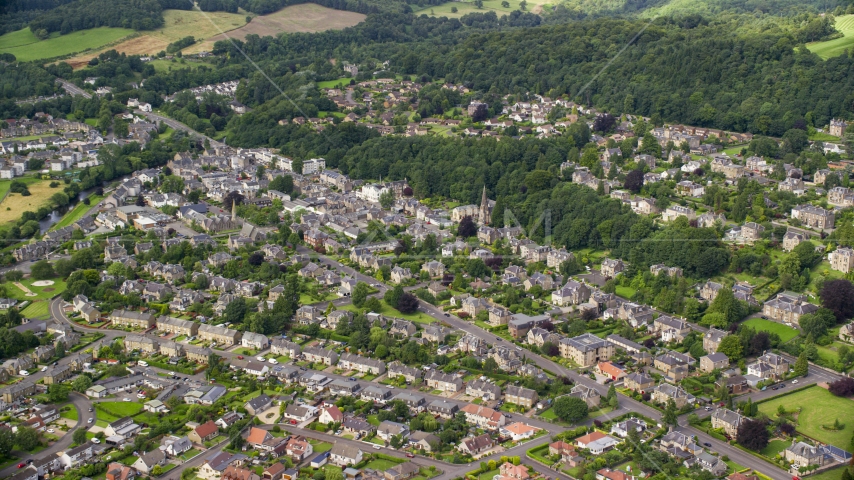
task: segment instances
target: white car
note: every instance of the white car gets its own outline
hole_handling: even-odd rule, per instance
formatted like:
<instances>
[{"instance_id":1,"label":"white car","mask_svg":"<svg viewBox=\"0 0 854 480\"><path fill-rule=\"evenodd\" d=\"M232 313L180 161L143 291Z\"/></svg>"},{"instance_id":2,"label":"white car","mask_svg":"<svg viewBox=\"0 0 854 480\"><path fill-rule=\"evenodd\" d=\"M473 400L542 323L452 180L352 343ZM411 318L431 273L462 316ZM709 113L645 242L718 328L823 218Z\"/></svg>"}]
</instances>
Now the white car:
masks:
<instances>
[{"instance_id":1,"label":"white car","mask_svg":"<svg viewBox=\"0 0 854 480\"><path fill-rule=\"evenodd\" d=\"M102 442L97 438L93 438L91 439L92 443L99 444Z\"/></svg>"},{"instance_id":2,"label":"white car","mask_svg":"<svg viewBox=\"0 0 854 480\"><path fill-rule=\"evenodd\" d=\"M49 369L48 368L47 366L43 366L41 369L41 372L45 372Z\"/></svg>"},{"instance_id":3,"label":"white car","mask_svg":"<svg viewBox=\"0 0 854 480\"><path fill-rule=\"evenodd\" d=\"M148 363L144 361L140 360L139 362L138 360L138 365L142 367L148 367Z\"/></svg>"},{"instance_id":4,"label":"white car","mask_svg":"<svg viewBox=\"0 0 854 480\"><path fill-rule=\"evenodd\" d=\"M87 423L91 424L91 422L92 424L94 420L93 418L89 418L87 421Z\"/></svg>"},{"instance_id":5,"label":"white car","mask_svg":"<svg viewBox=\"0 0 854 480\"><path fill-rule=\"evenodd\" d=\"M131 402L132 400L133 399L127 397L122 400L125 402Z\"/></svg>"},{"instance_id":6,"label":"white car","mask_svg":"<svg viewBox=\"0 0 854 480\"><path fill-rule=\"evenodd\" d=\"M55 431L55 430L51 428L52 429L47 429L47 432L50 433L54 433Z\"/></svg>"},{"instance_id":7,"label":"white car","mask_svg":"<svg viewBox=\"0 0 854 480\"><path fill-rule=\"evenodd\" d=\"M796 379L791 382L793 384L798 384L798 380Z\"/></svg>"},{"instance_id":8,"label":"white car","mask_svg":"<svg viewBox=\"0 0 854 480\"><path fill-rule=\"evenodd\" d=\"M268 361L270 364L277 365L279 362L274 358L270 358Z\"/></svg>"},{"instance_id":9,"label":"white car","mask_svg":"<svg viewBox=\"0 0 854 480\"><path fill-rule=\"evenodd\" d=\"M261 362L265 362L266 361L265 357L261 356L256 357L257 360Z\"/></svg>"},{"instance_id":10,"label":"white car","mask_svg":"<svg viewBox=\"0 0 854 480\"><path fill-rule=\"evenodd\" d=\"M25 370L21 370L20 372L19 370L19 375L24 376L29 376L29 372L28 372Z\"/></svg>"}]
</instances>

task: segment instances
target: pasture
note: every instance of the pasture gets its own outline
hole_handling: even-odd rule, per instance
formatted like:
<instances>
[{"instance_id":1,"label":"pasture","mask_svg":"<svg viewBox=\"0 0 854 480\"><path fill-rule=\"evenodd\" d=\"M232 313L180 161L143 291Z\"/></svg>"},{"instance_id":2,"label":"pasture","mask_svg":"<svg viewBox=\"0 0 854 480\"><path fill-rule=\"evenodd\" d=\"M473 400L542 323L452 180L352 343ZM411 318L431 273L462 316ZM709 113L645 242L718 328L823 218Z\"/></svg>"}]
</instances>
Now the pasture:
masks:
<instances>
[{"instance_id":1,"label":"pasture","mask_svg":"<svg viewBox=\"0 0 854 480\"><path fill-rule=\"evenodd\" d=\"M836 29L844 35L842 37L831 40L819 42L815 42L807 45L808 49L822 58L826 59L840 55L846 50L854 45L854 15L841 15L836 18Z\"/></svg>"},{"instance_id":2,"label":"pasture","mask_svg":"<svg viewBox=\"0 0 854 480\"><path fill-rule=\"evenodd\" d=\"M779 405L783 405L787 412L796 412L801 409L797 419L797 431L822 442L831 444L843 448L848 446L854 430L854 400L835 396L819 386L814 387L767 401L759 404L759 411L774 419ZM837 418L843 423L845 428L838 430L828 430L822 426L832 426Z\"/></svg>"},{"instance_id":3,"label":"pasture","mask_svg":"<svg viewBox=\"0 0 854 480\"><path fill-rule=\"evenodd\" d=\"M469 13L482 13L488 11L494 11L499 17L510 13L516 10L521 10L520 5L522 0L507 0L508 6L503 6L503 0L484 0L482 8L478 9L474 2L460 1L452 1L444 3L440 5L430 6L415 11L416 14L424 14L434 17L439 17L458 18ZM532 0L526 2L526 11L537 14L541 14L545 10L551 10L550 4L544 0ZM453 12L454 7L457 11Z\"/></svg>"},{"instance_id":4,"label":"pasture","mask_svg":"<svg viewBox=\"0 0 854 480\"><path fill-rule=\"evenodd\" d=\"M281 33L314 32L344 28L356 25L364 20L365 15L358 13L333 9L310 3L306 3L287 7L271 14L255 17L247 24L230 32L226 35L216 35L209 39L210 43L229 38L244 40L248 34L256 34L262 37L267 36L275 36Z\"/></svg>"},{"instance_id":5,"label":"pasture","mask_svg":"<svg viewBox=\"0 0 854 480\"><path fill-rule=\"evenodd\" d=\"M234 14L223 12L210 12L174 10L165 10L163 14L164 18L164 26L156 30L144 32L140 35L111 47L119 52L131 55L152 55L166 49L168 44L192 34L197 41L202 41L213 36L246 25L246 16L241 14ZM102 52L97 51L69 59L68 63L75 68L82 68L92 58ZM198 43L183 51L184 53L202 51Z\"/></svg>"},{"instance_id":6,"label":"pasture","mask_svg":"<svg viewBox=\"0 0 854 480\"><path fill-rule=\"evenodd\" d=\"M29 61L53 58L101 48L128 36L134 32L132 29L104 27L73 32L65 35L52 34L48 39L40 40L27 28L5 34L0 37L0 52L14 54L19 61Z\"/></svg>"},{"instance_id":7,"label":"pasture","mask_svg":"<svg viewBox=\"0 0 854 480\"><path fill-rule=\"evenodd\" d=\"M54 193L63 192L61 187L51 188L49 180L36 179L32 177L23 177L15 179L26 182L31 195L25 196L18 193L7 193L0 203L0 223L12 222L18 220L21 216L22 212L27 211L35 212L41 206L49 203L50 198ZM11 183L11 181L0 182L6 184ZM8 185L2 188L8 189Z\"/></svg>"}]
</instances>

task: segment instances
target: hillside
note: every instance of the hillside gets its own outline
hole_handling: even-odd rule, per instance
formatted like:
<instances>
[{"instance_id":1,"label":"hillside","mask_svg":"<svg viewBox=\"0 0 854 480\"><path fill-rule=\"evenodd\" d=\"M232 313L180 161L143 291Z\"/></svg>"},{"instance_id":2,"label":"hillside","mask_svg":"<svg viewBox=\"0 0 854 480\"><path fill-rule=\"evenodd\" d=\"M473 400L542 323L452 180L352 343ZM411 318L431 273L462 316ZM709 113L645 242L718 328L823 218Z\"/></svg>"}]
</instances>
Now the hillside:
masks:
<instances>
[{"instance_id":1,"label":"hillside","mask_svg":"<svg viewBox=\"0 0 854 480\"><path fill-rule=\"evenodd\" d=\"M854 15L844 15L836 18L835 27L843 36L835 39L822 42L816 42L808 45L809 50L825 59L840 55L845 51L854 45Z\"/></svg>"}]
</instances>

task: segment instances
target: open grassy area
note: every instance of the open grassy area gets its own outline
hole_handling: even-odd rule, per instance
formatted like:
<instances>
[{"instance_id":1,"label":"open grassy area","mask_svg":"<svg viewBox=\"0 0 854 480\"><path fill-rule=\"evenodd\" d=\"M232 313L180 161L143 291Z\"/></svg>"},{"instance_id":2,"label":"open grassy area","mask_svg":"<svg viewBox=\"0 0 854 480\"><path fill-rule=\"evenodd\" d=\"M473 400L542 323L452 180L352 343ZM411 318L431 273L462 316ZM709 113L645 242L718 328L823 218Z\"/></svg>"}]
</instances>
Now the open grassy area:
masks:
<instances>
[{"instance_id":1,"label":"open grassy area","mask_svg":"<svg viewBox=\"0 0 854 480\"><path fill-rule=\"evenodd\" d=\"M779 323L759 318L753 318L743 322L743 324L754 328L758 331L763 331L777 333L783 342L786 342L797 336L799 332L795 329Z\"/></svg>"},{"instance_id":2,"label":"open grassy area","mask_svg":"<svg viewBox=\"0 0 854 480\"><path fill-rule=\"evenodd\" d=\"M478 9L474 2L456 2L452 1L439 5L431 6L415 11L417 15L425 14L434 17L441 17L458 18L466 14L476 12L483 13L489 11L495 11L499 17L510 13L515 10L520 10L520 0L508 0L508 7L502 6L502 0L483 0L483 8ZM533 0L527 2L527 11L534 13L539 13L546 9L550 9L549 2L545 0ZM456 7L456 12L452 11Z\"/></svg>"},{"instance_id":3,"label":"open grassy area","mask_svg":"<svg viewBox=\"0 0 854 480\"><path fill-rule=\"evenodd\" d=\"M840 141L840 138L829 134L824 132L816 132L808 136L809 140L813 141L832 142L836 142Z\"/></svg>"},{"instance_id":4,"label":"open grassy area","mask_svg":"<svg viewBox=\"0 0 854 480\"><path fill-rule=\"evenodd\" d=\"M40 40L27 28L5 34L0 37L0 52L14 54L19 61L29 61L53 58L99 48L119 40L133 33L131 29L103 27L78 31L63 35L54 34L46 40Z\"/></svg>"},{"instance_id":5,"label":"open grassy area","mask_svg":"<svg viewBox=\"0 0 854 480\"><path fill-rule=\"evenodd\" d=\"M434 323L436 320L432 317L420 311L410 314L404 314L386 304L384 300L380 300L382 307L379 312L375 312L387 316L401 318L418 323L427 324ZM342 309L357 312L360 310L353 305L349 304L347 305L340 308Z\"/></svg>"},{"instance_id":6,"label":"open grassy area","mask_svg":"<svg viewBox=\"0 0 854 480\"><path fill-rule=\"evenodd\" d=\"M811 480L839 480L842 476L842 470L843 466L838 468L831 469L820 473L811 475L808 478Z\"/></svg>"},{"instance_id":7,"label":"open grassy area","mask_svg":"<svg viewBox=\"0 0 854 480\"><path fill-rule=\"evenodd\" d=\"M401 461L395 462L395 461L384 459L376 459L366 464L365 468L373 469L379 471L384 471L394 467L403 462Z\"/></svg>"},{"instance_id":8,"label":"open grassy area","mask_svg":"<svg viewBox=\"0 0 854 480\"><path fill-rule=\"evenodd\" d=\"M92 195L88 197L90 201L89 205L84 204L81 200L75 207L66 213L61 220L54 225L50 230L54 230L68 226L79 220L91 209L106 197L102 195Z\"/></svg>"},{"instance_id":9,"label":"open grassy area","mask_svg":"<svg viewBox=\"0 0 854 480\"><path fill-rule=\"evenodd\" d=\"M181 10L163 10L164 26L158 30L147 31L140 35L122 42L112 47L121 53L125 53L129 55L152 55L165 50L168 44L192 34L198 43L185 49L183 53L194 53L200 51L210 51L214 42L203 41L214 36L240 27L246 24L246 15L221 12L203 12L196 10L189 11ZM92 58L100 54L102 50L97 50L86 54L74 57L67 62L75 68L83 67Z\"/></svg>"},{"instance_id":10,"label":"open grassy area","mask_svg":"<svg viewBox=\"0 0 854 480\"><path fill-rule=\"evenodd\" d=\"M39 179L32 177L23 177L16 179L26 183L30 194L29 196L24 196L18 193L8 193L0 204L0 223L12 222L18 220L24 211L37 211L39 207L50 202L50 197L56 193L62 192L62 187L52 188L49 185L52 181ZM0 182L9 184L10 182Z\"/></svg>"},{"instance_id":11,"label":"open grassy area","mask_svg":"<svg viewBox=\"0 0 854 480\"><path fill-rule=\"evenodd\" d=\"M808 44L807 48L814 53L825 59L840 55L854 44L854 15L843 15L836 18L835 28L845 36L836 39Z\"/></svg>"},{"instance_id":12,"label":"open grassy area","mask_svg":"<svg viewBox=\"0 0 854 480\"><path fill-rule=\"evenodd\" d=\"M10 298L14 298L21 301L26 300L33 302L40 300L46 300L59 293L62 293L66 288L65 282L59 279L53 279L54 283L53 285L38 287L31 285L37 280L29 279L23 279L20 283L29 289L36 296L26 296L25 292L16 286L11 282L7 282L0 284L6 287L6 295Z\"/></svg>"},{"instance_id":13,"label":"open grassy area","mask_svg":"<svg viewBox=\"0 0 854 480\"><path fill-rule=\"evenodd\" d=\"M802 391L764 402L759 405L760 412L764 413L770 417L775 416L779 405L783 405L786 410L791 412L801 409L797 419L797 430L802 433L817 440L843 448L849 444L854 427L854 400L834 396L826 390L817 386ZM836 419L845 424L845 428L837 431L825 430L822 425L832 425Z\"/></svg>"},{"instance_id":14,"label":"open grassy area","mask_svg":"<svg viewBox=\"0 0 854 480\"><path fill-rule=\"evenodd\" d=\"M626 299L631 299L637 291L631 287L617 286L616 289L616 293L617 295Z\"/></svg>"},{"instance_id":15,"label":"open grassy area","mask_svg":"<svg viewBox=\"0 0 854 480\"><path fill-rule=\"evenodd\" d=\"M49 303L46 301L36 301L27 306L21 313L24 317L31 318L38 318L45 317L49 316Z\"/></svg>"},{"instance_id":16,"label":"open grassy area","mask_svg":"<svg viewBox=\"0 0 854 480\"><path fill-rule=\"evenodd\" d=\"M78 414L77 410L73 405L69 405L69 406L68 410L60 412L60 416L63 418L75 421L79 420L78 419Z\"/></svg>"},{"instance_id":17,"label":"open grassy area","mask_svg":"<svg viewBox=\"0 0 854 480\"><path fill-rule=\"evenodd\" d=\"M133 416L141 412L143 408L142 403L130 402L101 402L96 404L97 416L99 421L102 420L109 423L127 416Z\"/></svg>"},{"instance_id":18,"label":"open grassy area","mask_svg":"<svg viewBox=\"0 0 854 480\"><path fill-rule=\"evenodd\" d=\"M771 440L768 444L764 449L760 451L762 455L772 459L791 445L791 443L784 440Z\"/></svg>"},{"instance_id":19,"label":"open grassy area","mask_svg":"<svg viewBox=\"0 0 854 480\"><path fill-rule=\"evenodd\" d=\"M250 34L256 34L260 36L276 36L281 33L310 32L316 32L335 29L341 29L355 25L363 21L366 16L359 13L333 9L311 3L305 3L286 7L273 13L253 18L251 22L224 35L218 35L212 38L212 41L223 40L227 38L244 39Z\"/></svg>"}]
</instances>

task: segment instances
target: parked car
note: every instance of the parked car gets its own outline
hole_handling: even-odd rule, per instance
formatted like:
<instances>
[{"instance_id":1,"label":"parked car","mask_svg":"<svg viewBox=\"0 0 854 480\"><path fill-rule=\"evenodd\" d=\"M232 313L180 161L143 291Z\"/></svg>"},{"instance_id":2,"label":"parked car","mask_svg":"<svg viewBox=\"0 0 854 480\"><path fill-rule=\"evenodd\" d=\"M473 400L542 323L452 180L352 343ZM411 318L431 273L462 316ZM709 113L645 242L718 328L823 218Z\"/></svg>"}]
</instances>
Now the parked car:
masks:
<instances>
[{"instance_id":1,"label":"parked car","mask_svg":"<svg viewBox=\"0 0 854 480\"><path fill-rule=\"evenodd\" d=\"M791 382L793 384L798 384L798 380L796 379Z\"/></svg>"},{"instance_id":2,"label":"parked car","mask_svg":"<svg viewBox=\"0 0 854 480\"><path fill-rule=\"evenodd\" d=\"M414 455L411 453L407 453L406 456L408 458L414 458Z\"/></svg>"},{"instance_id":3,"label":"parked car","mask_svg":"<svg viewBox=\"0 0 854 480\"><path fill-rule=\"evenodd\" d=\"M237 358L242 360L244 359L243 355L238 355Z\"/></svg>"},{"instance_id":4,"label":"parked car","mask_svg":"<svg viewBox=\"0 0 854 480\"><path fill-rule=\"evenodd\" d=\"M93 418L89 418L87 422L88 423L90 424L93 423L94 419Z\"/></svg>"},{"instance_id":5,"label":"parked car","mask_svg":"<svg viewBox=\"0 0 854 480\"><path fill-rule=\"evenodd\" d=\"M712 448L712 444L708 442L706 442L702 444L706 447Z\"/></svg>"},{"instance_id":6,"label":"parked car","mask_svg":"<svg viewBox=\"0 0 854 480\"><path fill-rule=\"evenodd\" d=\"M23 463L19 463L17 466L18 469L22 468L26 466L26 464L22 462Z\"/></svg>"}]
</instances>

